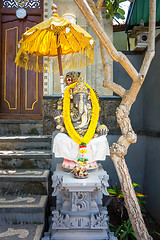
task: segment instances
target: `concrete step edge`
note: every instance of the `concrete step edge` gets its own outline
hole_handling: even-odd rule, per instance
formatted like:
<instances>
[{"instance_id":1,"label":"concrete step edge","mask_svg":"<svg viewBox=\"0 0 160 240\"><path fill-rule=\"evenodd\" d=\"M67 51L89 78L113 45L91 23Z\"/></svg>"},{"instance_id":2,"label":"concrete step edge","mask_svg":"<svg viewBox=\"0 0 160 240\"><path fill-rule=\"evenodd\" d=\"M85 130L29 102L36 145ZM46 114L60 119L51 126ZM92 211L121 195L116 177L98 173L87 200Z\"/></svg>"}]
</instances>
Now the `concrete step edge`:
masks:
<instances>
[{"instance_id":1,"label":"concrete step edge","mask_svg":"<svg viewBox=\"0 0 160 240\"><path fill-rule=\"evenodd\" d=\"M35 149L33 150L26 150L22 151L18 150L13 151L3 150L0 151L0 158L2 159L6 158L4 159L11 158L32 158L30 157L39 158L50 158L52 157L51 150L39 150Z\"/></svg>"},{"instance_id":2,"label":"concrete step edge","mask_svg":"<svg viewBox=\"0 0 160 240\"><path fill-rule=\"evenodd\" d=\"M21 141L22 142L31 142L29 141L38 142L50 142L52 138L52 136L51 135L35 136L37 135L31 136L27 135L29 136L0 136L0 142L17 142Z\"/></svg>"},{"instance_id":3,"label":"concrete step edge","mask_svg":"<svg viewBox=\"0 0 160 240\"><path fill-rule=\"evenodd\" d=\"M45 208L47 203L48 197L47 195L43 195L41 196L37 195L33 195L29 197L25 196L24 197L8 196L0 197L0 215L6 213L30 213L30 212L32 213L44 211Z\"/></svg>"},{"instance_id":4,"label":"concrete step edge","mask_svg":"<svg viewBox=\"0 0 160 240\"><path fill-rule=\"evenodd\" d=\"M49 170L35 169L27 169L29 170L24 169L8 170L0 169L0 181L3 182L8 182L13 181L17 182L21 181L22 182L31 181L40 182L44 182L48 181L48 179L50 172Z\"/></svg>"},{"instance_id":5,"label":"concrete step edge","mask_svg":"<svg viewBox=\"0 0 160 240\"><path fill-rule=\"evenodd\" d=\"M9 224L5 224L0 225L0 238L2 238L4 240L15 240L19 239L32 240L40 240L43 234L44 224Z\"/></svg>"}]
</instances>

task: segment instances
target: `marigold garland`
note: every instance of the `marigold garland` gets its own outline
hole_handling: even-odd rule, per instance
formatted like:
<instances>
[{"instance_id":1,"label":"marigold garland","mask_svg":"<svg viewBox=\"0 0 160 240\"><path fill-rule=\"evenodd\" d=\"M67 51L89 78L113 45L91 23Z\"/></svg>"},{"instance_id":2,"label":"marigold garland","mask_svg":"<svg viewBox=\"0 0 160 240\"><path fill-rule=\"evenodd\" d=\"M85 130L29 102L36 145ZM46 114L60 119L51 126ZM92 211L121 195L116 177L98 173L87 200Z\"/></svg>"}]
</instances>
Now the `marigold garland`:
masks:
<instances>
[{"instance_id":1,"label":"marigold garland","mask_svg":"<svg viewBox=\"0 0 160 240\"><path fill-rule=\"evenodd\" d=\"M96 129L99 117L99 110L100 110L98 101L96 96L92 88L86 83L85 84L90 90L90 94L92 106L92 114L89 126L87 131L83 138L76 132L76 131L72 123L70 115L70 88L72 88L78 83L76 82L67 87L65 90L63 104L63 117L65 126L67 131L69 135L77 144L81 144L82 142L88 144L93 137L94 134Z\"/></svg>"}]
</instances>

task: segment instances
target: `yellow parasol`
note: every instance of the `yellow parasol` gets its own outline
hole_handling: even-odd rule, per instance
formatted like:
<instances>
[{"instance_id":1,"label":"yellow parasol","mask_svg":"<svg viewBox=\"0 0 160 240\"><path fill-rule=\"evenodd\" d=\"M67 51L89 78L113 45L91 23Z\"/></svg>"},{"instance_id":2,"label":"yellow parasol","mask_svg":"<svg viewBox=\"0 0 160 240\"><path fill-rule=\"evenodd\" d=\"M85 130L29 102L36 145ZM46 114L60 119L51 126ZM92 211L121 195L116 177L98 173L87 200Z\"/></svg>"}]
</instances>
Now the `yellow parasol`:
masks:
<instances>
[{"instance_id":1,"label":"yellow parasol","mask_svg":"<svg viewBox=\"0 0 160 240\"><path fill-rule=\"evenodd\" d=\"M36 25L24 33L23 37L20 41L20 47L16 57L15 61L18 66L23 67L30 70L41 71L45 70L43 66L43 60L42 56L53 57L55 63L58 55L58 64L53 65L59 66L61 85L62 97L64 93L63 76L63 69L76 68L86 66L93 63L94 57L94 45L95 41L93 40L92 36L79 26L75 24L71 23L63 18L59 17L57 13L57 8L54 3L52 7L53 12L53 16L50 18ZM51 69L54 71L54 68Z\"/></svg>"}]
</instances>

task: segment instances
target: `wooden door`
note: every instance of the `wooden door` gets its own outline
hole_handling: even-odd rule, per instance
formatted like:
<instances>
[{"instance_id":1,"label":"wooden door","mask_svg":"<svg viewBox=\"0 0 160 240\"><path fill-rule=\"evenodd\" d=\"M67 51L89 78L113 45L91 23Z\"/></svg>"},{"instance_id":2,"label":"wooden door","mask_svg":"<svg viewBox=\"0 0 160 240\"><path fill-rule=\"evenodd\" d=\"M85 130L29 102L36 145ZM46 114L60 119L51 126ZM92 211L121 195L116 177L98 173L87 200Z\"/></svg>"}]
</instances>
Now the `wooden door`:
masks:
<instances>
[{"instance_id":1,"label":"wooden door","mask_svg":"<svg viewBox=\"0 0 160 240\"><path fill-rule=\"evenodd\" d=\"M25 70L22 68L17 67L14 61L16 54L18 50L18 41L22 38L22 34L27 30L33 26L41 21L41 15L34 15L34 12L30 10L32 14L31 15L27 14L27 16L23 19L18 19L14 13L13 15L14 9L12 9L12 14L3 9L1 13L1 68L0 91L0 119L42 119L42 112L43 90L43 77L42 73L35 72L30 70Z\"/></svg>"}]
</instances>

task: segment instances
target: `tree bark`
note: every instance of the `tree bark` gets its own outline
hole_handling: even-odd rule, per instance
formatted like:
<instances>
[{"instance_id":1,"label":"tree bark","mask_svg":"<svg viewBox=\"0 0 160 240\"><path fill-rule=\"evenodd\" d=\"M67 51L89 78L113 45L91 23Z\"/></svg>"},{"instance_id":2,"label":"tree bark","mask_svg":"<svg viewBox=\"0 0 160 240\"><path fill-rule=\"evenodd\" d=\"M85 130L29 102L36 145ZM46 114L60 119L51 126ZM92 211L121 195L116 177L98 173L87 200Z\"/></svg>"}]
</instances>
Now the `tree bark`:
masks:
<instances>
[{"instance_id":1,"label":"tree bark","mask_svg":"<svg viewBox=\"0 0 160 240\"><path fill-rule=\"evenodd\" d=\"M124 157L127 153L129 147L131 143L135 143L137 141L137 137L132 128L131 123L129 117L130 110L133 104L134 103L142 85L149 68L151 62L154 56L155 52L155 20L156 4L156 0L150 0L150 4L149 6L150 10L149 25L149 39L148 48L146 53L139 74L124 54L116 50L106 34L90 8L86 0L74 0L83 14L86 19L99 38L104 47L112 58L113 60L118 62L122 65L133 80L131 87L128 91L112 82L106 83L107 87L117 93L122 97L122 101L116 111L117 121L120 126L122 134L118 140L117 143L113 143L111 150L111 158L113 162L117 172L121 186L124 196L125 203L136 237L139 240L148 240L153 238L148 234L141 212L129 173ZM99 0L97 6L101 6L102 2L103 1ZM92 0L88 0L91 2L93 8L96 9L95 5L92 4Z\"/></svg>"}]
</instances>

